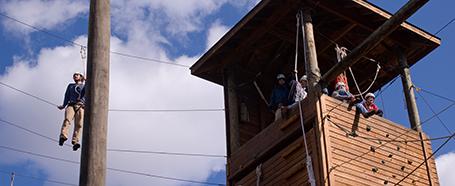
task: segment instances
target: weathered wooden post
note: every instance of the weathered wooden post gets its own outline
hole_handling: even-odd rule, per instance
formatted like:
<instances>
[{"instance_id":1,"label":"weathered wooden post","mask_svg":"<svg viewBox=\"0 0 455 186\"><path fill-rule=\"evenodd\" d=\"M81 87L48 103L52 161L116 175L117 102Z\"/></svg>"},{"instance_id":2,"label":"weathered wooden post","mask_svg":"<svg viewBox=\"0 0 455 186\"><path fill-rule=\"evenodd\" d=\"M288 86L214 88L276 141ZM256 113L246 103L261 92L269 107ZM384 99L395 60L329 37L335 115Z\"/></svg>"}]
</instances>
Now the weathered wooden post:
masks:
<instances>
[{"instance_id":1,"label":"weathered wooden post","mask_svg":"<svg viewBox=\"0 0 455 186\"><path fill-rule=\"evenodd\" d=\"M401 78L403 87L403 91L405 96L408 114L410 122L411 128L416 131L419 132L419 136L421 140L421 144L423 156L425 158L425 162L426 170L429 182L429 185L433 185L432 182L429 166L427 160L426 146L424 140L423 142L423 137L421 125L420 118L416 101L414 92L414 88L411 78L409 66L407 62L407 57L405 52L401 50L398 50L398 59L401 69Z\"/></svg>"},{"instance_id":2,"label":"weathered wooden post","mask_svg":"<svg viewBox=\"0 0 455 186\"><path fill-rule=\"evenodd\" d=\"M323 115L324 109L323 103L321 103L321 94L322 94L320 85L317 83L320 81L321 75L318 65L316 47L313 30L313 27L311 15L311 9L303 9L303 31L304 37L305 59L306 73L308 77L309 87L308 85L310 103L316 112L315 121L315 132L317 139L316 141L317 145L315 156L312 158L315 160L314 164L318 163L320 165L314 167L319 167L319 169L314 169L317 182L317 185L330 185L330 181L329 179L326 148L323 121L324 120Z\"/></svg>"},{"instance_id":3,"label":"weathered wooden post","mask_svg":"<svg viewBox=\"0 0 455 186\"><path fill-rule=\"evenodd\" d=\"M107 125L108 121L109 83L109 68L110 46L110 0L91 0L90 6L88 43L87 74L88 78L86 88L87 101L84 121L84 125L81 158L79 185L84 186L105 186L106 168Z\"/></svg>"},{"instance_id":4,"label":"weathered wooden post","mask_svg":"<svg viewBox=\"0 0 455 186\"><path fill-rule=\"evenodd\" d=\"M224 85L225 105L226 131L227 155L227 168L231 167L230 166L230 160L231 154L239 149L240 145L240 139L239 116L239 107L237 91L237 86L235 82L234 70L230 68L225 70L224 75ZM229 174L230 170L225 171ZM228 184L229 186L229 180L227 180Z\"/></svg>"}]
</instances>

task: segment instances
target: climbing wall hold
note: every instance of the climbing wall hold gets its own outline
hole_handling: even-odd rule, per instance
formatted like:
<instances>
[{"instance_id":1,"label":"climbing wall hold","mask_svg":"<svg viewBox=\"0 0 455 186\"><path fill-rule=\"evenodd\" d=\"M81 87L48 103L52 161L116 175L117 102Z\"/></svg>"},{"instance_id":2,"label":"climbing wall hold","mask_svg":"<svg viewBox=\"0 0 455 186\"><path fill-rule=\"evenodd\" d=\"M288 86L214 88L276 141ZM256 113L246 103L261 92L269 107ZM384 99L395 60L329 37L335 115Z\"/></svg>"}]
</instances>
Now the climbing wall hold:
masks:
<instances>
[{"instance_id":1,"label":"climbing wall hold","mask_svg":"<svg viewBox=\"0 0 455 186\"><path fill-rule=\"evenodd\" d=\"M387 185L388 183L388 181L386 179L384 182L384 185Z\"/></svg>"},{"instance_id":2,"label":"climbing wall hold","mask_svg":"<svg viewBox=\"0 0 455 186\"><path fill-rule=\"evenodd\" d=\"M396 150L397 148L397 151L400 151L400 146L397 146Z\"/></svg>"},{"instance_id":3,"label":"climbing wall hold","mask_svg":"<svg viewBox=\"0 0 455 186\"><path fill-rule=\"evenodd\" d=\"M394 156L391 154L389 154L388 157L391 158Z\"/></svg>"},{"instance_id":4,"label":"climbing wall hold","mask_svg":"<svg viewBox=\"0 0 455 186\"><path fill-rule=\"evenodd\" d=\"M372 171L376 173L377 171L378 173L378 168L377 167L373 167L372 170Z\"/></svg>"},{"instance_id":5,"label":"climbing wall hold","mask_svg":"<svg viewBox=\"0 0 455 186\"><path fill-rule=\"evenodd\" d=\"M410 166L413 162L412 161L408 159L407 162Z\"/></svg>"},{"instance_id":6,"label":"climbing wall hold","mask_svg":"<svg viewBox=\"0 0 455 186\"><path fill-rule=\"evenodd\" d=\"M401 169L403 172L405 170L405 166L402 166Z\"/></svg>"},{"instance_id":7,"label":"climbing wall hold","mask_svg":"<svg viewBox=\"0 0 455 186\"><path fill-rule=\"evenodd\" d=\"M384 164L385 164L385 160L381 160L381 163Z\"/></svg>"},{"instance_id":8,"label":"climbing wall hold","mask_svg":"<svg viewBox=\"0 0 455 186\"><path fill-rule=\"evenodd\" d=\"M375 147L371 146L370 145L370 150L371 152L375 152Z\"/></svg>"},{"instance_id":9,"label":"climbing wall hold","mask_svg":"<svg viewBox=\"0 0 455 186\"><path fill-rule=\"evenodd\" d=\"M371 131L371 126L367 125L366 127L366 131L369 131L367 132Z\"/></svg>"}]
</instances>

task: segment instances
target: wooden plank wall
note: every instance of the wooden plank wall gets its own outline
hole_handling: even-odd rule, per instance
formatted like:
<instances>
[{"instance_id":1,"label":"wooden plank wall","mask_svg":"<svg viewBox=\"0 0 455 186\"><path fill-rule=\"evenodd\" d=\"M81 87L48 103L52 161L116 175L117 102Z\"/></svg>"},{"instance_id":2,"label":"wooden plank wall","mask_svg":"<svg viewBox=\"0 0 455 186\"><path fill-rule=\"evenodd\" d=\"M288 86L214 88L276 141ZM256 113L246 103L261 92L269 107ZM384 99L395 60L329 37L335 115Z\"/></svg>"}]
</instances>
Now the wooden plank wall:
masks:
<instances>
[{"instance_id":1,"label":"wooden plank wall","mask_svg":"<svg viewBox=\"0 0 455 186\"><path fill-rule=\"evenodd\" d=\"M324 96L326 100L328 119L326 125L329 129L329 134L327 137L330 141L332 146L327 148L331 149L332 157L332 164L331 175L335 180L336 185L393 185L400 180L418 166L424 160L420 141L408 142L402 142L405 140L418 140L419 136L417 132L394 123L384 118L374 116L366 119L361 116L356 119L354 106L352 111L347 111L347 104L341 102L330 97ZM425 165L423 165L399 185L429 185ZM434 185L439 185L434 158L429 161L432 179ZM426 144L428 156L432 153L431 148L431 144L428 140ZM351 136L345 134L352 131L354 128L358 137ZM366 130L368 125L371 129L370 131ZM400 140L398 141L389 141L391 140Z\"/></svg>"},{"instance_id":2,"label":"wooden plank wall","mask_svg":"<svg viewBox=\"0 0 455 186\"><path fill-rule=\"evenodd\" d=\"M307 174L305 152L303 140L303 137L301 137L291 143L284 149L277 153L272 157L263 163L262 162L261 176L259 179L259 185L309 185ZM253 170L244 177L238 181L232 182L237 186L253 186L257 184L257 178L256 170ZM314 144L314 137L313 130L307 132L308 145L309 144ZM309 145L309 152L311 156L311 145Z\"/></svg>"}]
</instances>

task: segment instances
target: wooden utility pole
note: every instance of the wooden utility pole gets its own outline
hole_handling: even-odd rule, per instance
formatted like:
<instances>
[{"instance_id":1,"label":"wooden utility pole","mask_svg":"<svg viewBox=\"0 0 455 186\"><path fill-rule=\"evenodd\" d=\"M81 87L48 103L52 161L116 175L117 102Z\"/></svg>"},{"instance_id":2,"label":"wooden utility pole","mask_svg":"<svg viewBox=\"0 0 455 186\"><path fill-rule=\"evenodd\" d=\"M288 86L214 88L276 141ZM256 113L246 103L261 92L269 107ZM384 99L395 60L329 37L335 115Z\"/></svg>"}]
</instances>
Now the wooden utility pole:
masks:
<instances>
[{"instance_id":1,"label":"wooden utility pole","mask_svg":"<svg viewBox=\"0 0 455 186\"><path fill-rule=\"evenodd\" d=\"M330 185L330 179L329 177L325 138L324 135L325 135L323 123L324 118L323 113L323 107L321 103L321 88L318 83L321 77L317 59L316 45L314 37L312 20L311 15L311 9L304 9L303 14L303 33L305 53L305 59L306 73L308 77L309 87L308 85L310 103L315 109L316 113L315 120L315 129L317 148L317 153L313 153L313 159L316 160L314 164L318 163L320 165L312 167L320 167L315 169L314 170L317 181L316 185Z\"/></svg>"},{"instance_id":2,"label":"wooden utility pole","mask_svg":"<svg viewBox=\"0 0 455 186\"><path fill-rule=\"evenodd\" d=\"M423 156L425 160L426 171L430 186L433 185L430 172L431 171L428 164L427 159L426 145L425 144L421 126L420 118L416 101L414 91L414 87L412 82L411 77L409 66L407 62L407 57L405 51L398 50L398 58L401 69L401 78L407 107L408 115L410 122L411 128L419 133Z\"/></svg>"},{"instance_id":3,"label":"wooden utility pole","mask_svg":"<svg viewBox=\"0 0 455 186\"><path fill-rule=\"evenodd\" d=\"M334 79L343 72L349 67L353 65L358 61L366 54L377 46L383 40L395 30L408 18L421 7L430 0L411 0L395 13L395 14L376 30L366 39L359 45L348 55L344 59L338 63L327 72L321 79L321 80L325 82L329 82Z\"/></svg>"},{"instance_id":4,"label":"wooden utility pole","mask_svg":"<svg viewBox=\"0 0 455 186\"><path fill-rule=\"evenodd\" d=\"M85 114L82 147L79 186L101 186L105 185L106 167L106 154L107 134L109 91L109 72L110 38L111 34L110 29L110 0L91 0L90 5L88 40L87 77L86 92L86 109Z\"/></svg>"}]
</instances>

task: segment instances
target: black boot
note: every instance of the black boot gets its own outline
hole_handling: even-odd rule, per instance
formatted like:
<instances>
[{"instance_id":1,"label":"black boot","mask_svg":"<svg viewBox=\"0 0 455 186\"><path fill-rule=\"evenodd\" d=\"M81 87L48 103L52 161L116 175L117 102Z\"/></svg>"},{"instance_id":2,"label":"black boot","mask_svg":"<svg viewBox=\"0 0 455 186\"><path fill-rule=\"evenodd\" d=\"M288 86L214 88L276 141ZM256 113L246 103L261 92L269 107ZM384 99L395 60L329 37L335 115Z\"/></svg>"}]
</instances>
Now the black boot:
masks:
<instances>
[{"instance_id":1,"label":"black boot","mask_svg":"<svg viewBox=\"0 0 455 186\"><path fill-rule=\"evenodd\" d=\"M372 116L376 113L374 110L371 111L364 114L362 115L366 118L368 118Z\"/></svg>"},{"instance_id":2,"label":"black boot","mask_svg":"<svg viewBox=\"0 0 455 186\"><path fill-rule=\"evenodd\" d=\"M60 137L59 142L59 146L63 146L64 142L68 139L64 137Z\"/></svg>"},{"instance_id":3,"label":"black boot","mask_svg":"<svg viewBox=\"0 0 455 186\"><path fill-rule=\"evenodd\" d=\"M81 146L79 143L75 143L74 145L73 143L73 151L77 151Z\"/></svg>"}]
</instances>

